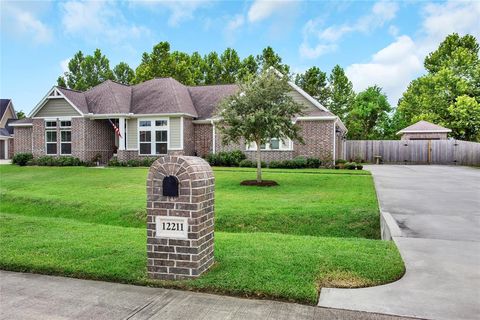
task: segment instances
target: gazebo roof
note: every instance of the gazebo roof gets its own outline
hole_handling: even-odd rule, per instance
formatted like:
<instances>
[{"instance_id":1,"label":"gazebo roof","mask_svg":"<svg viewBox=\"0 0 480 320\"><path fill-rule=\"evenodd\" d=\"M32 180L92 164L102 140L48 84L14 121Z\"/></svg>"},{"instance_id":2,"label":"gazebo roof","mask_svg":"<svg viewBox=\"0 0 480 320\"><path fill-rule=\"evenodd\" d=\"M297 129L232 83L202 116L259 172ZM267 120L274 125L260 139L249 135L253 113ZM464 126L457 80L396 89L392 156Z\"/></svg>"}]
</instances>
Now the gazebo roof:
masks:
<instances>
[{"instance_id":1,"label":"gazebo roof","mask_svg":"<svg viewBox=\"0 0 480 320\"><path fill-rule=\"evenodd\" d=\"M405 128L397 132L397 135L407 133L448 133L452 131L453 130L434 124L427 121L421 120L416 123Z\"/></svg>"}]
</instances>

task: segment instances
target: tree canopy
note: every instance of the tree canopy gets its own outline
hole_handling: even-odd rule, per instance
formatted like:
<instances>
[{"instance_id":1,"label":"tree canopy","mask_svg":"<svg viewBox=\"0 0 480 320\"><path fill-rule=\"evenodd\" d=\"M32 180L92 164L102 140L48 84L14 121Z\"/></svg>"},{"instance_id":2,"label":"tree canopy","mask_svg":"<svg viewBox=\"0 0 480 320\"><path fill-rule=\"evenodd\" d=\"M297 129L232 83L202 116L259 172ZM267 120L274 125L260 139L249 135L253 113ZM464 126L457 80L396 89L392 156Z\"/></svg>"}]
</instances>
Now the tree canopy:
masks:
<instances>
[{"instance_id":1,"label":"tree canopy","mask_svg":"<svg viewBox=\"0 0 480 320\"><path fill-rule=\"evenodd\" d=\"M261 158L260 149L261 145L269 142L272 138L284 140L289 139L303 142L299 132L299 126L292 122L292 118L303 113L303 105L296 103L289 94L291 89L286 76L280 77L273 71L266 70L259 75L241 84L238 93L223 100L215 113L220 119L217 126L222 135L223 143L237 142L255 142L257 150L257 182L261 182Z\"/></svg>"},{"instance_id":2,"label":"tree canopy","mask_svg":"<svg viewBox=\"0 0 480 320\"><path fill-rule=\"evenodd\" d=\"M427 120L452 129L452 137L459 139L480 141L480 119L478 115L480 96L480 72L479 45L474 37L470 35L460 36L455 33L450 35L440 44L439 48L428 55L425 59L424 66L428 73L412 81L400 100L394 118L393 126L398 130L420 120Z\"/></svg>"},{"instance_id":3,"label":"tree canopy","mask_svg":"<svg viewBox=\"0 0 480 320\"><path fill-rule=\"evenodd\" d=\"M391 106L388 102L386 95L383 93L381 88L377 86L372 86L361 92L356 96L351 110L348 115L346 120L348 129L348 137L351 139L381 139L384 135L385 124L388 123L388 114L391 110Z\"/></svg>"}]
</instances>

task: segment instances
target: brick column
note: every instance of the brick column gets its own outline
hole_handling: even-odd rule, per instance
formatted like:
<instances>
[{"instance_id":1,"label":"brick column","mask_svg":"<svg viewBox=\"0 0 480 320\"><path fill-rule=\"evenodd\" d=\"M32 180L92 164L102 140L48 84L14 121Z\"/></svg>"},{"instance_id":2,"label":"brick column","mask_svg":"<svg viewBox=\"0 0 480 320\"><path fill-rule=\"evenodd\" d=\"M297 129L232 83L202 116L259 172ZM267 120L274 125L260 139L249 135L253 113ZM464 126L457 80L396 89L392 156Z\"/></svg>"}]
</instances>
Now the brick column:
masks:
<instances>
[{"instance_id":1,"label":"brick column","mask_svg":"<svg viewBox=\"0 0 480 320\"><path fill-rule=\"evenodd\" d=\"M149 171L147 182L147 271L150 278L173 280L197 277L207 270L214 262L214 178L211 168L206 161L198 157L186 156L165 156L154 162ZM178 196L174 197L164 196L163 186L165 177L174 176L178 182Z\"/></svg>"}]
</instances>

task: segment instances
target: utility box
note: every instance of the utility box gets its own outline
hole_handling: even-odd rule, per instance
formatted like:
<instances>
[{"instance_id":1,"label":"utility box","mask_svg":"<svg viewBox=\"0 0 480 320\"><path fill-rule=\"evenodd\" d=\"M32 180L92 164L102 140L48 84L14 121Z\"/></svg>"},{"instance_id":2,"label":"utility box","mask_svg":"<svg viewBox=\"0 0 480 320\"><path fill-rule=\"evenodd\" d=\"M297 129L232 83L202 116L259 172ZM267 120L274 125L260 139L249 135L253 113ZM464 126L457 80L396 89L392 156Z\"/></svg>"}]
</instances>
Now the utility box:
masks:
<instances>
[{"instance_id":1,"label":"utility box","mask_svg":"<svg viewBox=\"0 0 480 320\"><path fill-rule=\"evenodd\" d=\"M155 161L150 168L147 179L147 271L150 278L169 280L177 280L198 277L214 263L214 176L210 166L203 158L188 156L165 156Z\"/></svg>"}]
</instances>

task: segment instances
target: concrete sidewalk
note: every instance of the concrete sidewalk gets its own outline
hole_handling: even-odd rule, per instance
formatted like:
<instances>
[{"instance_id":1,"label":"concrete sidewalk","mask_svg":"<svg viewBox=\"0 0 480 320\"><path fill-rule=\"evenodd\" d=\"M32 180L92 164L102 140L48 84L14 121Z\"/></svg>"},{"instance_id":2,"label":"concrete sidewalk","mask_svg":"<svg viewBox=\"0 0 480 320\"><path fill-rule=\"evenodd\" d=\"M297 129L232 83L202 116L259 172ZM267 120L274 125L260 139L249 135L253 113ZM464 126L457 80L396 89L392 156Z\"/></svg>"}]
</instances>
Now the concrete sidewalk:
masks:
<instances>
[{"instance_id":1,"label":"concrete sidewalk","mask_svg":"<svg viewBox=\"0 0 480 320\"><path fill-rule=\"evenodd\" d=\"M390 213L400 228L401 236L393 238L398 247L406 266L406 273L402 279L393 283L381 286L361 289L322 289L318 306L375 312L432 319L480 319L480 170L466 167L431 166L405 166L383 165L367 167L373 174L381 209Z\"/></svg>"},{"instance_id":2,"label":"concrete sidewalk","mask_svg":"<svg viewBox=\"0 0 480 320\"><path fill-rule=\"evenodd\" d=\"M296 304L262 300L253 300L224 296L173 290L67 278L41 275L0 271L0 319L10 320L47 319L158 319L166 320L175 319L186 319L190 320L203 319L207 320L224 319L273 319L302 319L383 320L401 320L406 318L395 317L384 315L350 311L321 308Z\"/></svg>"}]
</instances>

